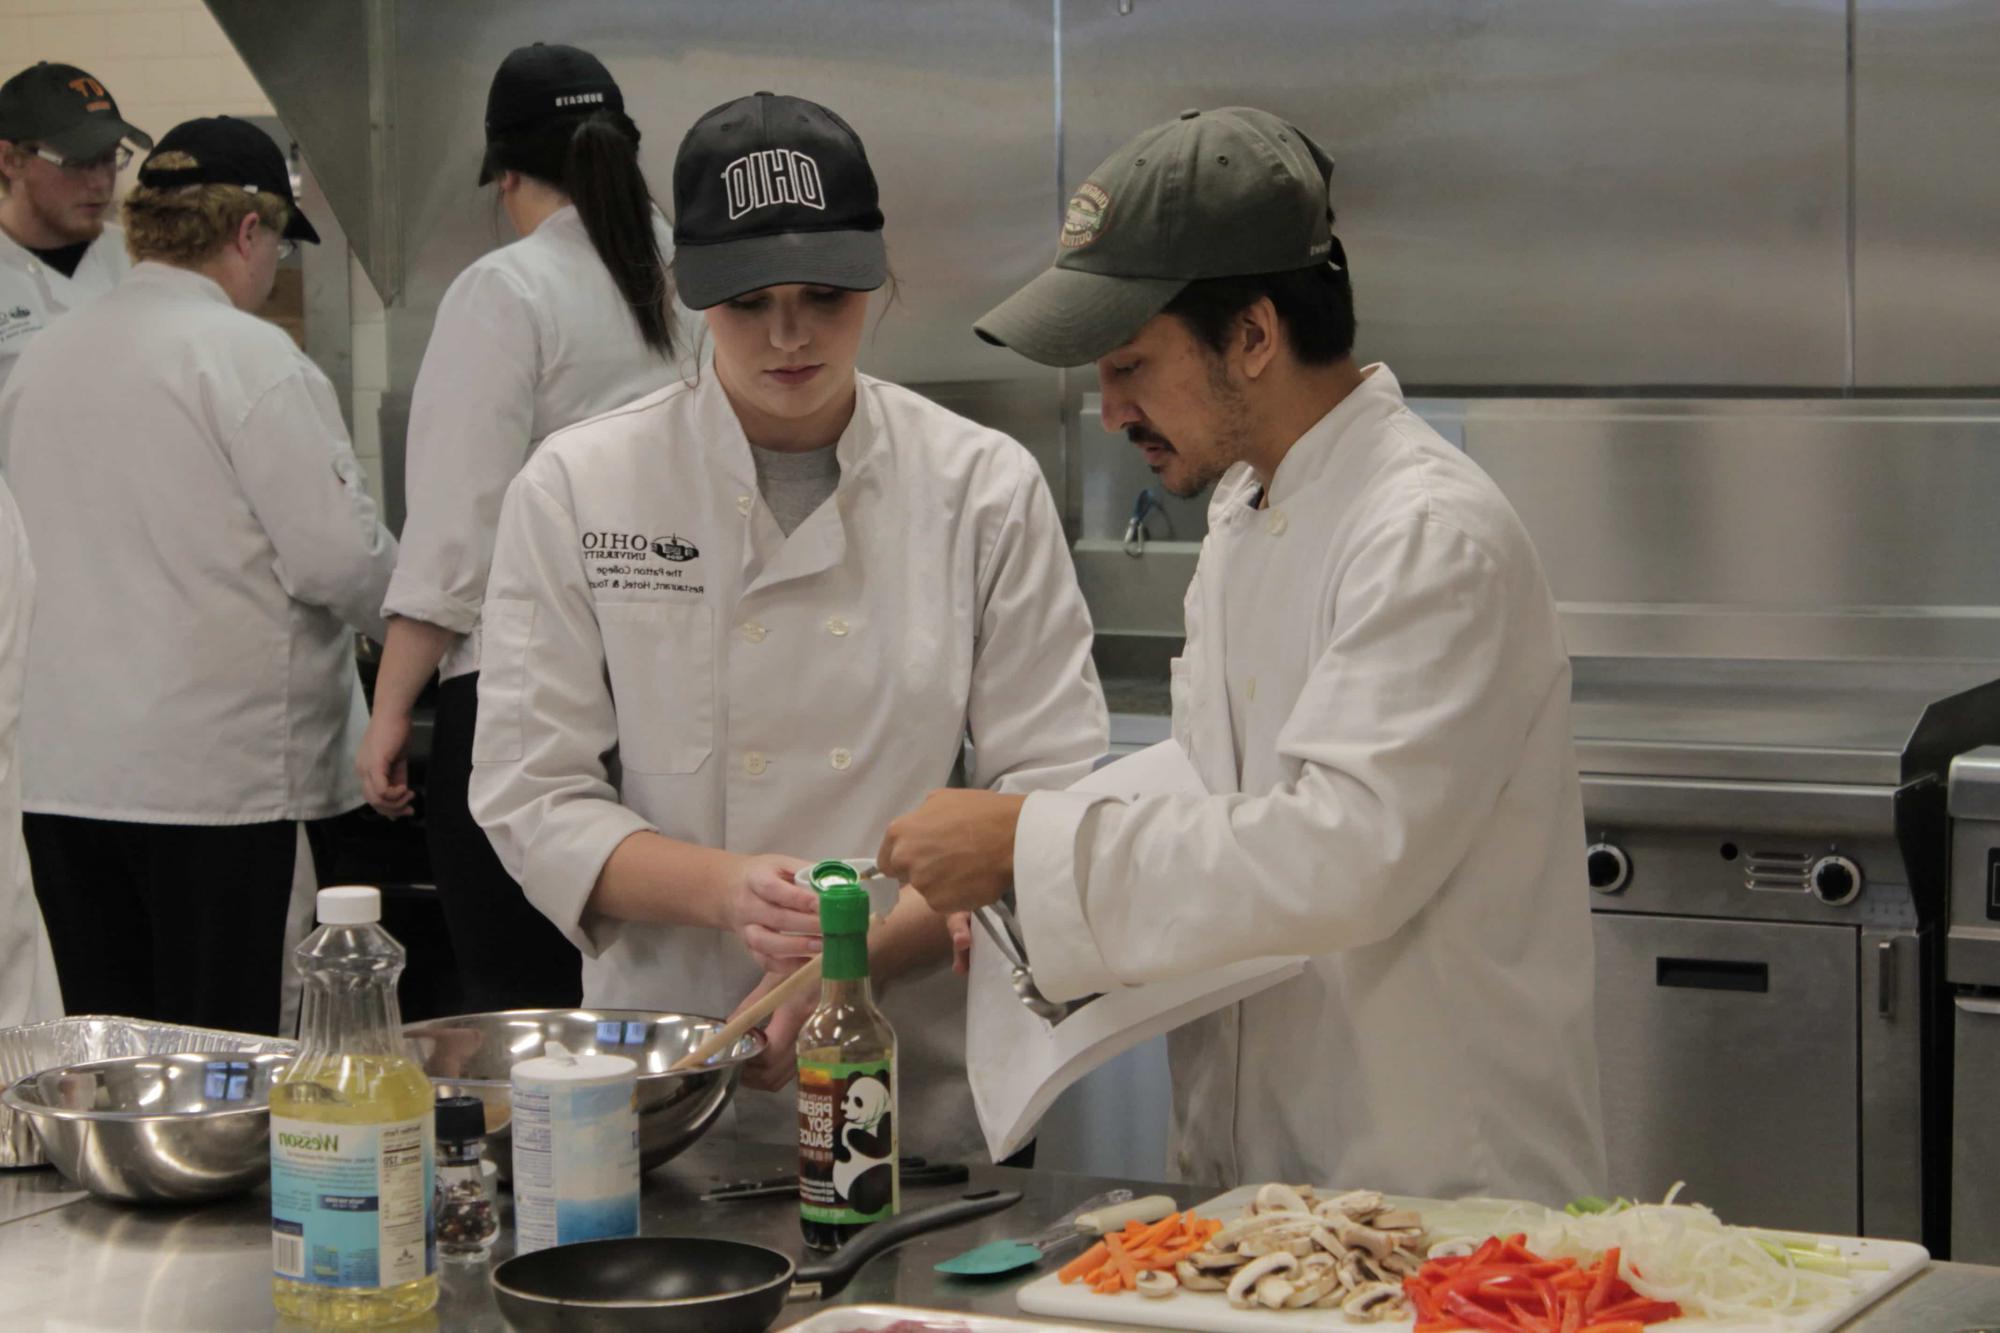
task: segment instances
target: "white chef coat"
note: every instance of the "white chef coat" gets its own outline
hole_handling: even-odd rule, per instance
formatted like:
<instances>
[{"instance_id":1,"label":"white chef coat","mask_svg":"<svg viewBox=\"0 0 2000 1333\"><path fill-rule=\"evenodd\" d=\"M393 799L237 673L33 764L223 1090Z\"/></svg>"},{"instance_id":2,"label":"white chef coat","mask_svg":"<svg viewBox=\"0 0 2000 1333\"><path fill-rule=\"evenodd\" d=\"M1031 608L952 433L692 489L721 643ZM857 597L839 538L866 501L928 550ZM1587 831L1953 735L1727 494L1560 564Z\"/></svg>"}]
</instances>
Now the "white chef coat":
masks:
<instances>
[{"instance_id":1,"label":"white chef coat","mask_svg":"<svg viewBox=\"0 0 2000 1333\"><path fill-rule=\"evenodd\" d=\"M350 627L380 636L380 601L395 559L395 541L380 525L346 435L331 384L280 328L234 308L218 284L189 270L147 261L115 288L37 337L0 399L0 442L40 572L42 597L32 634L22 735L24 807L33 812L147 823L219 825L329 817L362 803L352 764L365 718Z\"/></svg>"},{"instance_id":2,"label":"white chef coat","mask_svg":"<svg viewBox=\"0 0 2000 1333\"><path fill-rule=\"evenodd\" d=\"M631 402L676 381L676 367L644 344L628 306L594 247L574 206L563 206L528 235L477 260L454 280L440 306L413 393L406 457L407 511L401 553L383 612L424 621L466 636L450 649L439 670L443 680L479 669L478 625L502 498L529 453L551 432ZM655 231L663 258L672 256L671 230L656 214ZM676 357L690 344L685 322L676 320Z\"/></svg>"},{"instance_id":3,"label":"white chef coat","mask_svg":"<svg viewBox=\"0 0 2000 1333\"><path fill-rule=\"evenodd\" d=\"M1254 956L1314 955L1302 975L1171 1034L1174 1110L1170 1170L1210 1185L1276 1179L1446 1197L1482 1193L1559 1202L1602 1186L1604 1163L1593 1030L1593 966L1579 781L1572 748L1569 667L1553 600L1524 528L1490 479L1407 408L1388 368L1375 365L1360 386L1296 442L1271 480L1268 507L1257 508L1260 480L1241 464L1220 482L1186 608L1187 648L1172 668L1173 729L1211 795L1118 801L1074 792L1031 795L1016 833L1016 891L1029 954L1043 992L1057 999L1190 973Z\"/></svg>"},{"instance_id":4,"label":"white chef coat","mask_svg":"<svg viewBox=\"0 0 2000 1333\"><path fill-rule=\"evenodd\" d=\"M0 388L4 388L19 355L33 337L66 312L111 289L130 268L122 228L108 224L84 254L74 273L67 276L50 267L0 229Z\"/></svg>"},{"instance_id":5,"label":"white chef coat","mask_svg":"<svg viewBox=\"0 0 2000 1333\"><path fill-rule=\"evenodd\" d=\"M605 860L624 838L645 828L705 846L808 857L871 855L890 821L951 780L969 733L975 752L969 785L1015 791L1066 784L1087 772L1108 746L1108 718L1090 654L1093 633L1052 499L1035 461L1019 444L892 384L860 376L855 415L837 443L838 489L787 538L759 496L750 448L714 373L553 436L529 462L506 498L488 597L471 804L511 875L583 951L586 1004L727 1014L756 986L761 974L738 941L701 928L614 922L583 910ZM883 1005L898 1034L905 1150L934 1155L974 1153L982 1142L964 1075L964 982L943 972L891 985ZM796 1142L796 1097L743 1092L737 1095L738 1133L762 1142Z\"/></svg>"},{"instance_id":6,"label":"white chef coat","mask_svg":"<svg viewBox=\"0 0 2000 1333\"><path fill-rule=\"evenodd\" d=\"M11 491L0 479L0 1028L62 1016L62 1004L55 968L32 883L29 861L22 834L20 773L16 752L28 634L34 608L35 576L26 537Z\"/></svg>"}]
</instances>

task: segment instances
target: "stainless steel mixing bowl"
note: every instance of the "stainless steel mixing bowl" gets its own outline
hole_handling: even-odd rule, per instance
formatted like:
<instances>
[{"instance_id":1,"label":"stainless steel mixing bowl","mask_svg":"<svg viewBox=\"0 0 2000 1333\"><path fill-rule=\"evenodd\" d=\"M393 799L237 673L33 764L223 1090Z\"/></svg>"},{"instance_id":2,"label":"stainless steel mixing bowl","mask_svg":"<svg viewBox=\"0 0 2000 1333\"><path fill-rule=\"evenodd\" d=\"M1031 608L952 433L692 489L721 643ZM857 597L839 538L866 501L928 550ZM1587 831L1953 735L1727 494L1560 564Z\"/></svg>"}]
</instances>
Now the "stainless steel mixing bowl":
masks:
<instances>
[{"instance_id":1,"label":"stainless steel mixing bowl","mask_svg":"<svg viewBox=\"0 0 2000 1333\"><path fill-rule=\"evenodd\" d=\"M404 1035L440 1095L473 1095L485 1102L486 1152L504 1178L511 1178L510 1070L518 1062L543 1055L546 1041L557 1040L573 1054L601 1053L629 1057L639 1066L637 1094L642 1170L653 1170L693 1143L721 1114L736 1090L742 1067L765 1048L763 1035L753 1032L705 1066L683 1073L667 1073L670 1065L723 1025L722 1020L700 1016L633 1010L514 1010L435 1019L406 1025Z\"/></svg>"},{"instance_id":2,"label":"stainless steel mixing bowl","mask_svg":"<svg viewBox=\"0 0 2000 1333\"><path fill-rule=\"evenodd\" d=\"M182 1203L223 1197L250 1189L268 1175L268 1099L272 1081L291 1062L289 1053L193 1052L102 1060L41 1071L14 1082L0 1097L6 1106L29 1120L48 1159L70 1180L103 1198L132 1203Z\"/></svg>"}]
</instances>

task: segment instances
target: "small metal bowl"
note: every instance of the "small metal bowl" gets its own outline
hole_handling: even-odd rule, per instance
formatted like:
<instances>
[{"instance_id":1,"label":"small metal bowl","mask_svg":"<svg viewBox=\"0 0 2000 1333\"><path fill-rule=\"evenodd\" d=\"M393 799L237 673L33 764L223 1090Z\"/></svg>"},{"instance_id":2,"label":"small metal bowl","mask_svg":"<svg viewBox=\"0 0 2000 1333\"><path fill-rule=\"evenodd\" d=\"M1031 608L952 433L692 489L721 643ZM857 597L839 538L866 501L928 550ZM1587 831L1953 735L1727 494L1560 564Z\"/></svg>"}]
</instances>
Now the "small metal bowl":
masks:
<instances>
[{"instance_id":1,"label":"small metal bowl","mask_svg":"<svg viewBox=\"0 0 2000 1333\"><path fill-rule=\"evenodd\" d=\"M269 1175L268 1102L272 1082L291 1062L289 1053L193 1052L103 1060L42 1071L16 1081L0 1097L7 1107L29 1120L47 1157L65 1177L100 1197L127 1203L182 1203L222 1198L250 1189Z\"/></svg>"},{"instance_id":2,"label":"small metal bowl","mask_svg":"<svg viewBox=\"0 0 2000 1333\"><path fill-rule=\"evenodd\" d=\"M546 1041L557 1040L573 1054L613 1054L633 1059L639 1068L637 1094L642 1172L659 1166L693 1143L722 1113L736 1090L742 1067L766 1047L762 1033L746 1034L731 1051L702 1067L682 1073L667 1073L668 1067L723 1025L723 1020L693 1015L622 1009L505 1011L435 1019L406 1025L404 1035L440 1095L474 1095L485 1103L486 1153L503 1178L511 1178L510 1071L516 1063L543 1055Z\"/></svg>"}]
</instances>

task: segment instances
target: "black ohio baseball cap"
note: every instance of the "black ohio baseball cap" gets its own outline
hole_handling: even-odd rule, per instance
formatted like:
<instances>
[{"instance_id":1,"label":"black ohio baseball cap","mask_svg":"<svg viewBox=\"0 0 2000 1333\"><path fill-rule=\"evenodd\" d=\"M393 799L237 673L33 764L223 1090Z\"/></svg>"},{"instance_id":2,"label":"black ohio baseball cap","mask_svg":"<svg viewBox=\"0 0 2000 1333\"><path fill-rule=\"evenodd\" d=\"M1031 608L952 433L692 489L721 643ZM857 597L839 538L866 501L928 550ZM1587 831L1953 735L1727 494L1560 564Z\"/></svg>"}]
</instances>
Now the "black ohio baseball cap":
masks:
<instances>
[{"instance_id":1,"label":"black ohio baseball cap","mask_svg":"<svg viewBox=\"0 0 2000 1333\"><path fill-rule=\"evenodd\" d=\"M289 169L283 153L264 131L247 122L226 115L185 121L169 130L139 168L138 183L148 188L167 189L204 184L233 185L253 194L268 193L281 198L290 209L282 235L284 239L319 243L320 237L300 208L291 188Z\"/></svg>"},{"instance_id":2,"label":"black ohio baseball cap","mask_svg":"<svg viewBox=\"0 0 2000 1333\"><path fill-rule=\"evenodd\" d=\"M859 138L841 116L804 98L759 92L715 108L697 120L680 145L673 172L675 272L678 295L690 308L705 309L757 289L788 283L806 283L855 290L874 290L886 281L887 269L877 182Z\"/></svg>"},{"instance_id":3,"label":"black ohio baseball cap","mask_svg":"<svg viewBox=\"0 0 2000 1333\"><path fill-rule=\"evenodd\" d=\"M510 137L552 117L585 115L598 110L624 113L623 93L605 65L594 54L572 46L538 42L512 50L503 60L490 85L484 123L488 146L478 183L484 186L502 171L493 149L494 141Z\"/></svg>"},{"instance_id":4,"label":"black ohio baseball cap","mask_svg":"<svg viewBox=\"0 0 2000 1333\"><path fill-rule=\"evenodd\" d=\"M1122 345L1193 280L1270 273L1342 262L1327 194L1333 161L1316 143L1277 116L1254 108L1234 107L1205 112L1191 109L1134 137L1097 167L1068 203L1054 265L974 324L979 336L1045 365L1072 366L1091 362Z\"/></svg>"},{"instance_id":5,"label":"black ohio baseball cap","mask_svg":"<svg viewBox=\"0 0 2000 1333\"><path fill-rule=\"evenodd\" d=\"M42 61L12 76L0 88L0 138L16 143L35 142L68 161L87 162L106 155L127 139L140 149L152 148L153 138L121 118L115 100L101 83L77 66Z\"/></svg>"}]
</instances>

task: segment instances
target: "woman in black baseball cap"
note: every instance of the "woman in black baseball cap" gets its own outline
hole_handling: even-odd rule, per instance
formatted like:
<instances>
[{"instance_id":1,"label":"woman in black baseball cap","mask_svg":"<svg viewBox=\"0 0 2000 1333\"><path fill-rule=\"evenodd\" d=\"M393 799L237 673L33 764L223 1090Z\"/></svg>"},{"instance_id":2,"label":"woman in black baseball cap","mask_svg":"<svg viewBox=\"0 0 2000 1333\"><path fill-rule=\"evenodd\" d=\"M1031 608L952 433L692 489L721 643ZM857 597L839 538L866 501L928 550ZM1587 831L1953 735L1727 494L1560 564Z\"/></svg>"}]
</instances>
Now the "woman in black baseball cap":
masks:
<instances>
[{"instance_id":1,"label":"woman in black baseball cap","mask_svg":"<svg viewBox=\"0 0 2000 1333\"><path fill-rule=\"evenodd\" d=\"M384 609L390 620L368 731L357 764L369 802L391 818L411 812L415 798L406 763L413 704L436 671L443 676L425 792L427 834L468 1009L574 1005L580 994L578 954L523 898L467 810L485 587L502 496L527 457L547 434L639 398L673 381L676 339L667 261L671 240L639 164L640 130L625 113L621 89L601 60L575 47L538 43L511 51L493 77L485 112L486 145L479 172L521 238L479 259L455 280L440 306L413 396L406 457L408 512L399 562Z\"/></svg>"},{"instance_id":2,"label":"woman in black baseball cap","mask_svg":"<svg viewBox=\"0 0 2000 1333\"><path fill-rule=\"evenodd\" d=\"M1009 790L1068 785L1107 748L1107 716L1090 657L1092 633L1056 508L1037 461L1017 442L857 369L872 295L888 276L877 182L858 134L832 110L800 98L757 92L704 114L683 140L674 169L675 271L684 299L705 313L714 359L696 378L562 433L527 463L503 510L488 594L489 618L472 807L534 902L586 952L585 1003L725 1014L819 948L815 896L791 877L817 858L865 849L900 809L954 779ZM911 894L870 938L871 957L898 1040L903 1151L954 1157L982 1150L965 1073L965 984L952 976L950 929ZM797 1143L797 1099L783 1094L805 1005L780 1011L732 1109L740 1136Z\"/></svg>"}]
</instances>

